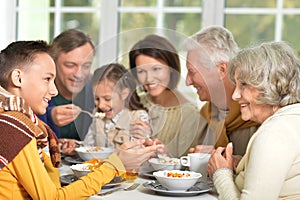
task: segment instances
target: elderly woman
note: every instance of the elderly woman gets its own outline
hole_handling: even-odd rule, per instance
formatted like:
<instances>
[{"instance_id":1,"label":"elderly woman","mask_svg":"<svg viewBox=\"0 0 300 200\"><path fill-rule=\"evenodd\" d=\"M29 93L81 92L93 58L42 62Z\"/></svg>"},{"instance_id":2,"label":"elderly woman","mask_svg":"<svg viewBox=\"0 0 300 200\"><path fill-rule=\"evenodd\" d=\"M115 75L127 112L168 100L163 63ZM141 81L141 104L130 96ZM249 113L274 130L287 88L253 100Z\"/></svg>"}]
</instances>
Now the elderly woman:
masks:
<instances>
[{"instance_id":1,"label":"elderly woman","mask_svg":"<svg viewBox=\"0 0 300 200\"><path fill-rule=\"evenodd\" d=\"M207 169L209 174L213 179L214 184L219 194L219 199L262 199L266 200L271 199L300 199L300 122L300 62L292 48L283 42L274 42L270 43L264 43L257 47L246 49L241 51L230 61L229 77L236 85L232 98L240 103L243 120L252 120L262 124L249 141L246 153L240 162L236 171L236 175L233 174L232 152L233 148L231 143L225 148L218 148L213 154L208 164Z\"/></svg>"}]
</instances>

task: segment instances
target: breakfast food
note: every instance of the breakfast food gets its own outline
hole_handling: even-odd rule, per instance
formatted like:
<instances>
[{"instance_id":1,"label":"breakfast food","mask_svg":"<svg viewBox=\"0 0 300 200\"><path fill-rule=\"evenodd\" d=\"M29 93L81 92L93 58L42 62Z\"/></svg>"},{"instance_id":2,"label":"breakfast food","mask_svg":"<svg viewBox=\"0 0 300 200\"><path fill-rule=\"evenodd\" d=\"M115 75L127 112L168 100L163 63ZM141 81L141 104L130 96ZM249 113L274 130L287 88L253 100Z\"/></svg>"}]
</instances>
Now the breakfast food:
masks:
<instances>
[{"instance_id":1,"label":"breakfast food","mask_svg":"<svg viewBox=\"0 0 300 200\"><path fill-rule=\"evenodd\" d=\"M106 116L105 113L100 112L96 112L95 115L96 118L98 118L102 119Z\"/></svg>"},{"instance_id":2,"label":"breakfast food","mask_svg":"<svg viewBox=\"0 0 300 200\"><path fill-rule=\"evenodd\" d=\"M167 177L178 178L187 178L191 176L191 174L187 172L176 172L168 171L170 172L165 172L165 176Z\"/></svg>"},{"instance_id":3,"label":"breakfast food","mask_svg":"<svg viewBox=\"0 0 300 200\"><path fill-rule=\"evenodd\" d=\"M180 160L176 158L162 157L163 158L159 158L159 163L162 164L167 164L176 165L180 164Z\"/></svg>"},{"instance_id":4,"label":"breakfast food","mask_svg":"<svg viewBox=\"0 0 300 200\"><path fill-rule=\"evenodd\" d=\"M90 164L86 166L88 170L92 171L98 167L99 167L103 164L103 160L101 159L94 158L90 160L83 162L88 164Z\"/></svg>"},{"instance_id":5,"label":"breakfast food","mask_svg":"<svg viewBox=\"0 0 300 200\"><path fill-rule=\"evenodd\" d=\"M96 152L102 149L101 148L100 146L95 146L95 147L87 149L86 152Z\"/></svg>"}]
</instances>

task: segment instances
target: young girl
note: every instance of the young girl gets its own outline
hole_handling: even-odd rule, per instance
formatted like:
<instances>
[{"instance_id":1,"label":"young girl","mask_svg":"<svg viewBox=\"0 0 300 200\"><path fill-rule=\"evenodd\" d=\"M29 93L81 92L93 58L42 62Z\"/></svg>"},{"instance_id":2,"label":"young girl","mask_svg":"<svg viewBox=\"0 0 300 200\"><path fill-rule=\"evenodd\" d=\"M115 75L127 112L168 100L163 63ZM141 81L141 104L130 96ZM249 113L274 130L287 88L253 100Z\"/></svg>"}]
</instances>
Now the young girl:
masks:
<instances>
[{"instance_id":1,"label":"young girl","mask_svg":"<svg viewBox=\"0 0 300 200\"><path fill-rule=\"evenodd\" d=\"M139 98L136 92L136 83L134 77L126 69L122 64L113 63L101 67L95 70L92 81L94 95L94 99L96 107L94 111L95 117L84 140L85 145L101 146L106 147L115 147L131 140L133 136L148 138L151 134L151 129L149 125L149 118L147 112L143 106L139 101Z\"/></svg>"}]
</instances>

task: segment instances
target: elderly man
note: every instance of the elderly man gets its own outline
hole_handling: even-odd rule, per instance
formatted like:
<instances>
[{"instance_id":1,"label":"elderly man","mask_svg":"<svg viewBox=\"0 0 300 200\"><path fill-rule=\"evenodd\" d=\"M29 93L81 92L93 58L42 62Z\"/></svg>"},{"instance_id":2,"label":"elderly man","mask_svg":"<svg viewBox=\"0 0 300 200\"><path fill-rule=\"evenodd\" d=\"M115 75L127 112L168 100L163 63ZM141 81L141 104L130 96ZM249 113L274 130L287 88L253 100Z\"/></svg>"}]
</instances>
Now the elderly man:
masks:
<instances>
[{"instance_id":1,"label":"elderly man","mask_svg":"<svg viewBox=\"0 0 300 200\"><path fill-rule=\"evenodd\" d=\"M202 136L198 146L189 150L192 152L209 151L218 146L226 146L229 141L233 142L234 148L234 154L239 155L244 155L248 142L253 133L257 130L257 124L251 121L243 121L241 117L239 104L231 99L234 90L234 86L227 76L228 64L229 60L237 53L238 47L231 33L223 27L217 26L212 26L203 29L199 32L188 38L184 43L184 47L187 52L186 66L188 70L186 81L186 85L192 85L196 88L200 101L207 101L200 111L201 119L200 127Z\"/></svg>"}]
</instances>

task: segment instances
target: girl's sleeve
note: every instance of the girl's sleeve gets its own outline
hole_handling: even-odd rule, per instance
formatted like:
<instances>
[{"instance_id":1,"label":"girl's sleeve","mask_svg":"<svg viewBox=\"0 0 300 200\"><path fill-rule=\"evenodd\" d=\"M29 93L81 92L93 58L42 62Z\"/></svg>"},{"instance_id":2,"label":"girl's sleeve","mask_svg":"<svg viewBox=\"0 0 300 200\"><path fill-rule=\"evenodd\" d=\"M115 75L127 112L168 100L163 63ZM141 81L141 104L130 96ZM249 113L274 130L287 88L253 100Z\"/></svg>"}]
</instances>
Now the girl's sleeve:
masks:
<instances>
[{"instance_id":1,"label":"girl's sleeve","mask_svg":"<svg viewBox=\"0 0 300 200\"><path fill-rule=\"evenodd\" d=\"M94 146L95 144L94 134L92 133L95 133L95 126L96 120L94 119L89 127L88 131L84 139L84 145L87 146Z\"/></svg>"},{"instance_id":2,"label":"girl's sleeve","mask_svg":"<svg viewBox=\"0 0 300 200\"><path fill-rule=\"evenodd\" d=\"M104 131L104 125L105 123L103 119L98 118L94 118L89 128L87 135L85 136L84 143L87 146L105 146L107 139L107 137Z\"/></svg>"}]
</instances>

